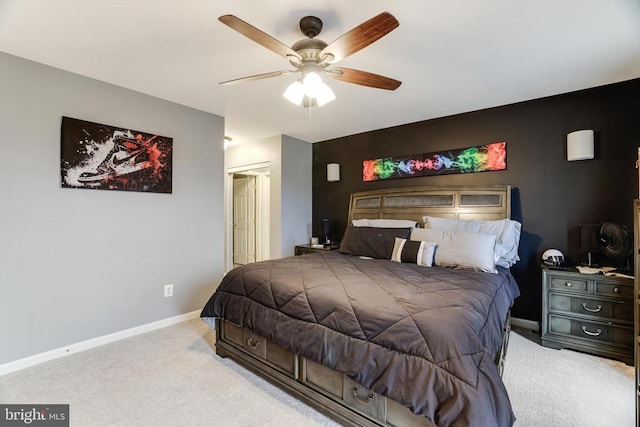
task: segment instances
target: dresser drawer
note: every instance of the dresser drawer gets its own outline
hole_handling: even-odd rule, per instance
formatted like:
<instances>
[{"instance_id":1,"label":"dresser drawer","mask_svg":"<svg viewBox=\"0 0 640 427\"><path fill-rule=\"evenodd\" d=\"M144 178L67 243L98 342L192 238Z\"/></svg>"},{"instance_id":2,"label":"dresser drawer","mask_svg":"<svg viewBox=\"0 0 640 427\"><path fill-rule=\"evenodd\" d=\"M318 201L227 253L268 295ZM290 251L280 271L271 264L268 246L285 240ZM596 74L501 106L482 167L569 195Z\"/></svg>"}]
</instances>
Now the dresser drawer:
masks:
<instances>
[{"instance_id":1,"label":"dresser drawer","mask_svg":"<svg viewBox=\"0 0 640 427\"><path fill-rule=\"evenodd\" d=\"M619 298L624 298L629 300L629 301L633 300L633 286L629 286L621 284L601 282L595 282L595 289L594 293L598 295Z\"/></svg>"},{"instance_id":2,"label":"dresser drawer","mask_svg":"<svg viewBox=\"0 0 640 427\"><path fill-rule=\"evenodd\" d=\"M614 344L626 347L632 347L633 341L633 328L613 325L597 322L587 321L550 315L549 318L549 332L567 335L594 342Z\"/></svg>"},{"instance_id":3,"label":"dresser drawer","mask_svg":"<svg viewBox=\"0 0 640 427\"><path fill-rule=\"evenodd\" d=\"M561 277L551 276L550 279L550 289L555 290L560 290L572 292L586 292L587 290L588 281L582 279L566 277Z\"/></svg>"},{"instance_id":4,"label":"dresser drawer","mask_svg":"<svg viewBox=\"0 0 640 427\"><path fill-rule=\"evenodd\" d=\"M549 296L549 310L556 313L577 314L585 316L591 316L595 318L605 318L623 322L633 322L633 305L630 303L607 301L591 298L586 298L579 296L572 296L550 293Z\"/></svg>"}]
</instances>

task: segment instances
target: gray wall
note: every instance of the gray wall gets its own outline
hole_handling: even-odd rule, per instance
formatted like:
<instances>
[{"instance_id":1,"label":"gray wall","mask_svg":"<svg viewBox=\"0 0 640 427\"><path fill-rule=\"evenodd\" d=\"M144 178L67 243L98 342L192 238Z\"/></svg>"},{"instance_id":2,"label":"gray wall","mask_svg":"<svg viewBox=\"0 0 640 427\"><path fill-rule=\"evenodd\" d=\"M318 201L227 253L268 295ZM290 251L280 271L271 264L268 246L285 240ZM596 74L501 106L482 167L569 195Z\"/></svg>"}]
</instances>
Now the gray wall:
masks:
<instances>
[{"instance_id":1,"label":"gray wall","mask_svg":"<svg viewBox=\"0 0 640 427\"><path fill-rule=\"evenodd\" d=\"M63 71L0 53L0 193L2 197L0 213L0 326L0 364L92 338L200 309L223 276L223 137L224 127L223 118ZM173 138L173 194L158 194L60 188L60 127L62 115L161 135ZM175 284L174 298L163 298L163 284Z\"/></svg>"},{"instance_id":2,"label":"gray wall","mask_svg":"<svg viewBox=\"0 0 640 427\"><path fill-rule=\"evenodd\" d=\"M282 256L289 256L294 255L294 249L295 245L309 242L311 235L312 209L312 145L304 141L287 136L282 136L282 222Z\"/></svg>"}]
</instances>

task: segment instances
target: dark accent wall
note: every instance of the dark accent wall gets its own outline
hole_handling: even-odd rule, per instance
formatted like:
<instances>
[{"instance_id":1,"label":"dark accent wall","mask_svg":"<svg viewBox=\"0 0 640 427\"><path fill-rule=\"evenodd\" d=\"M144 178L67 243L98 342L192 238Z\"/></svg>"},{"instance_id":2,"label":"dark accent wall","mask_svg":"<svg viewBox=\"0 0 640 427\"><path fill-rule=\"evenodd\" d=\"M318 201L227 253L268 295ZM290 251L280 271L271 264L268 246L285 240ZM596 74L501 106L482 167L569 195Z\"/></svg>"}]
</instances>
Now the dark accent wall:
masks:
<instances>
[{"instance_id":1,"label":"dark accent wall","mask_svg":"<svg viewBox=\"0 0 640 427\"><path fill-rule=\"evenodd\" d=\"M512 313L516 317L539 321L541 308L541 272L539 266L542 252L549 248L558 248L573 262L581 262L579 225L616 221L625 224L632 230L632 201L638 197L638 177L635 165L640 138L637 124L640 120L640 79L514 104L409 124L321 142L313 145L313 235L321 235L322 218L332 220L334 239L340 239L346 227L350 193L365 190L406 186L464 184L510 184L512 188L512 217L523 224L519 254L522 260L511 269L521 288L521 297L517 300ZM362 160L476 146L499 141L507 141L507 171L395 179L372 182L362 182ZM566 161L566 133L581 129L594 129L596 160ZM326 182L326 163L340 163L341 182Z\"/></svg>"}]
</instances>

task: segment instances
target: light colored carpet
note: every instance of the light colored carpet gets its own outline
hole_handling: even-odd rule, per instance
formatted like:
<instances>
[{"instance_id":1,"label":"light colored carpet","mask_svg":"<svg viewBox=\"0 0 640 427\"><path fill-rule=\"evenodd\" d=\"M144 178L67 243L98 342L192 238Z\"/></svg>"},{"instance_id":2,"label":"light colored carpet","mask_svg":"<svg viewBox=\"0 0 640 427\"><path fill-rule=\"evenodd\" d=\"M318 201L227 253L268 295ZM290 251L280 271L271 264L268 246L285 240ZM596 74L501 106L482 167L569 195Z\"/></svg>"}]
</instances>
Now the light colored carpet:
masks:
<instances>
[{"instance_id":1,"label":"light colored carpet","mask_svg":"<svg viewBox=\"0 0 640 427\"><path fill-rule=\"evenodd\" d=\"M229 360L216 357L213 348L213 334L200 318L93 349L0 377L0 403L42 404L69 403L71 426L338 426L334 422ZM516 427L534 426L633 427L635 422L633 368L623 364L564 350L560 351L544 348L512 332L504 378L518 420Z\"/></svg>"},{"instance_id":2,"label":"light colored carpet","mask_svg":"<svg viewBox=\"0 0 640 427\"><path fill-rule=\"evenodd\" d=\"M570 427L635 427L634 368L623 363L568 350L556 350L540 346L516 333L511 333L503 378L517 419L516 426L521 427L555 426Z\"/></svg>"}]
</instances>

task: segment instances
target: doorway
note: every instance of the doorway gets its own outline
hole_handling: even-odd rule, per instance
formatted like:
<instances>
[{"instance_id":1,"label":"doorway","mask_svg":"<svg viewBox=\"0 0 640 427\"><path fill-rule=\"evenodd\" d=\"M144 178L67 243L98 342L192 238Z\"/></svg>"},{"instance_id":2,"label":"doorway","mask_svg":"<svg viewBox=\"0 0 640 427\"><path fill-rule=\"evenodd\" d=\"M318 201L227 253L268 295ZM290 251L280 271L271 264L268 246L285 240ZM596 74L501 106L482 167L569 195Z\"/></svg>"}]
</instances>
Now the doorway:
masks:
<instances>
[{"instance_id":1,"label":"doorway","mask_svg":"<svg viewBox=\"0 0 640 427\"><path fill-rule=\"evenodd\" d=\"M238 167L227 170L227 227L227 271L236 266L263 260L269 259L270 253L269 249L270 193L270 168L268 163Z\"/></svg>"}]
</instances>

